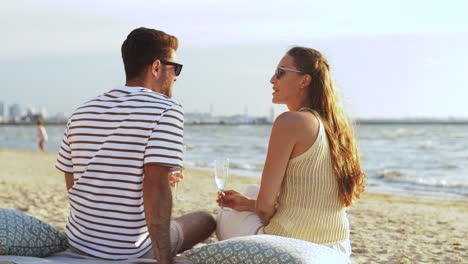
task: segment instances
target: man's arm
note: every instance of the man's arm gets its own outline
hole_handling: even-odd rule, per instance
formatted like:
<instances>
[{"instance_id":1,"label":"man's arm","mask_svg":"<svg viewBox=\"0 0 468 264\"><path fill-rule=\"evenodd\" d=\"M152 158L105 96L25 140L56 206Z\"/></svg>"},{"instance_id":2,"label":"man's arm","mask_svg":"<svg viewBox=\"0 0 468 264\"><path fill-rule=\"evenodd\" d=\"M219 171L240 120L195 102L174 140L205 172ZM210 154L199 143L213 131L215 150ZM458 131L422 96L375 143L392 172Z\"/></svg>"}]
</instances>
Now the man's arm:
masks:
<instances>
[{"instance_id":1,"label":"man's arm","mask_svg":"<svg viewBox=\"0 0 468 264\"><path fill-rule=\"evenodd\" d=\"M73 187L74 183L74 178L72 173L64 173L65 177L67 191L68 191Z\"/></svg>"},{"instance_id":2,"label":"man's arm","mask_svg":"<svg viewBox=\"0 0 468 264\"><path fill-rule=\"evenodd\" d=\"M172 263L171 257L170 232L169 234L172 205L172 197L168 179L169 168L152 163L144 165L144 170L143 193L145 213L147 225L152 242L154 254L156 257L159 263Z\"/></svg>"}]
</instances>

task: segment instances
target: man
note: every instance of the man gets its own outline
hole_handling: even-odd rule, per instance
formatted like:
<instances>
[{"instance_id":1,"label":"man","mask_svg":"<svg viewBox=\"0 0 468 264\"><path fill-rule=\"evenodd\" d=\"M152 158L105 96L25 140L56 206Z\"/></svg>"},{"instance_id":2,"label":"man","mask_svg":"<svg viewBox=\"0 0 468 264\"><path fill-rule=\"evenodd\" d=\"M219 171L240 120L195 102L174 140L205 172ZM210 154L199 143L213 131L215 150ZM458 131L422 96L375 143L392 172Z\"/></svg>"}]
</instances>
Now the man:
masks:
<instances>
[{"instance_id":1,"label":"man","mask_svg":"<svg viewBox=\"0 0 468 264\"><path fill-rule=\"evenodd\" d=\"M143 28L139 28L132 31L124 42L121 49L126 75L126 85L107 92L86 103L76 110L68 121L57 160L56 167L65 173L65 177L70 205L70 214L67 221L66 232L72 251L98 258L114 260L123 260L144 257L156 258L159 263L170 263L173 256L205 239L214 231L215 223L211 215L203 212L196 212L171 221L172 198L168 178L170 169L180 167L182 160L184 115L182 107L172 99L172 87L182 68L181 64L176 63L177 38L158 30Z\"/></svg>"}]
</instances>

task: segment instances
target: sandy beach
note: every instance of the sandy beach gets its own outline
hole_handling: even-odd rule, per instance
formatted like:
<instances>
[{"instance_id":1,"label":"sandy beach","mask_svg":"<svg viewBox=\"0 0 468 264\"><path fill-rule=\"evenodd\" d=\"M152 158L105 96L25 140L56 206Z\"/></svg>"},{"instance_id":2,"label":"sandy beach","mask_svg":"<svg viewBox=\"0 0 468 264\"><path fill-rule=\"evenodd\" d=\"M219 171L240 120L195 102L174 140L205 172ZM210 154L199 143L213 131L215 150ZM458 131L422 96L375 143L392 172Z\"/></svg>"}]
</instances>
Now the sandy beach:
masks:
<instances>
[{"instance_id":1,"label":"sandy beach","mask_svg":"<svg viewBox=\"0 0 468 264\"><path fill-rule=\"evenodd\" d=\"M451 201L418 197L394 195L366 192L361 200L348 211L351 227L351 239L353 251L352 263L468 263L468 201ZM0 153L0 208L14 208L36 217L62 230L64 229L68 210L68 205L63 174L54 167L56 153L40 153L31 151L3 150ZM173 217L195 210L206 210L214 214L218 209L214 201L216 194L216 188L211 175L206 171L189 170L184 181L180 184L178 194L184 200L176 203L173 210ZM230 187L234 189L243 190L248 184L257 183L258 180L236 176L232 179ZM212 236L206 243L217 241Z\"/></svg>"}]
</instances>

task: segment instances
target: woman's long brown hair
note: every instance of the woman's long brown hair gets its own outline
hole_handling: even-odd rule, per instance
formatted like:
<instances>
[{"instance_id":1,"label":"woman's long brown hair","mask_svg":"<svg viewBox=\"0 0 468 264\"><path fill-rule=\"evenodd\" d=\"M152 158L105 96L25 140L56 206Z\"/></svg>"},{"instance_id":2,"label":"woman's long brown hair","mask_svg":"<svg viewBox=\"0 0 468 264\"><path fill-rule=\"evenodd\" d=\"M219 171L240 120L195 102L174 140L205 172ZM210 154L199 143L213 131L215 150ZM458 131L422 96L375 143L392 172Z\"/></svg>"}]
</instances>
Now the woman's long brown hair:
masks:
<instances>
[{"instance_id":1,"label":"woman's long brown hair","mask_svg":"<svg viewBox=\"0 0 468 264\"><path fill-rule=\"evenodd\" d=\"M325 57L319 52L311 48L295 47L288 51L288 55L292 56L297 69L311 76L310 93L312 103L310 106L313 110L317 111L323 121L333 162L333 169L337 180L339 191L339 197L345 207L352 205L355 199L359 198L365 187L366 176L361 167L360 158L355 138L354 129L340 105L330 74L330 67Z\"/></svg>"}]
</instances>

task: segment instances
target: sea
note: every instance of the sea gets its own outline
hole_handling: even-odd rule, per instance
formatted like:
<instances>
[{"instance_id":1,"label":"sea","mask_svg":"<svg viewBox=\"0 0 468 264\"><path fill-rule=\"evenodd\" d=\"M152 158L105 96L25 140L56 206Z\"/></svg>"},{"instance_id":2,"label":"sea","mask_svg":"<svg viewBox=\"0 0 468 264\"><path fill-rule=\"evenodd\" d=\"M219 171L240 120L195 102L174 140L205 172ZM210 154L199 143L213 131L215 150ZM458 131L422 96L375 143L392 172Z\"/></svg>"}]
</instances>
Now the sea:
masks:
<instances>
[{"instance_id":1,"label":"sea","mask_svg":"<svg viewBox=\"0 0 468 264\"><path fill-rule=\"evenodd\" d=\"M431 124L361 124L357 126L358 143L362 161L362 165L368 177L367 190L385 193L394 193L402 195L413 195L445 199L466 200L468 196L468 124L453 124L433 123ZM212 171L212 161L217 158L229 158L231 173L237 175L256 178L260 179L266 155L272 125L199 125L185 124L185 142L187 146L185 157L185 163L187 168L199 169ZM29 150L38 150L37 129L34 125L1 125L0 130L0 148L6 149ZM46 125L48 136L47 149L51 152L57 152L64 129L64 125Z\"/></svg>"}]
</instances>

